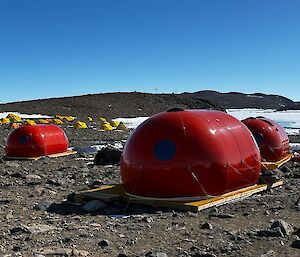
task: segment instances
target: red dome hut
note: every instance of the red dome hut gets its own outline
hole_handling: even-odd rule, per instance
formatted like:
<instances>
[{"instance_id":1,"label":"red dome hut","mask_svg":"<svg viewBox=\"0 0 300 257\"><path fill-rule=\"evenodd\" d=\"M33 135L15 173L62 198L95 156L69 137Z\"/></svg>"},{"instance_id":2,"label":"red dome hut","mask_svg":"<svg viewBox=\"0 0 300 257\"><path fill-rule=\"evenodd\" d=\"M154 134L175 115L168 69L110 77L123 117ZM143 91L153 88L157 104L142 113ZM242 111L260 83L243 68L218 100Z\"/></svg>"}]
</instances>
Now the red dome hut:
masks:
<instances>
[{"instance_id":1,"label":"red dome hut","mask_svg":"<svg viewBox=\"0 0 300 257\"><path fill-rule=\"evenodd\" d=\"M242 121L248 128L252 133L260 149L261 157L267 161L278 161L286 157L289 153L289 140L284 128L274 121L263 117L259 117L255 118L251 117L243 120Z\"/></svg>"},{"instance_id":2,"label":"red dome hut","mask_svg":"<svg viewBox=\"0 0 300 257\"><path fill-rule=\"evenodd\" d=\"M257 183L260 173L260 156L259 151L250 132L243 123L231 116L221 111L193 110L184 111L176 109L171 111L158 114L143 122L133 133L128 140L123 151L121 161L121 177L126 193L132 196L176 200L190 200L219 195Z\"/></svg>"},{"instance_id":3,"label":"red dome hut","mask_svg":"<svg viewBox=\"0 0 300 257\"><path fill-rule=\"evenodd\" d=\"M39 125L23 126L16 129L10 134L7 140L6 145L5 151L7 157L36 157L45 156L58 153L66 152L68 148L69 143L67 138L63 130L57 126L52 124L45 124L43 125Z\"/></svg>"}]
</instances>

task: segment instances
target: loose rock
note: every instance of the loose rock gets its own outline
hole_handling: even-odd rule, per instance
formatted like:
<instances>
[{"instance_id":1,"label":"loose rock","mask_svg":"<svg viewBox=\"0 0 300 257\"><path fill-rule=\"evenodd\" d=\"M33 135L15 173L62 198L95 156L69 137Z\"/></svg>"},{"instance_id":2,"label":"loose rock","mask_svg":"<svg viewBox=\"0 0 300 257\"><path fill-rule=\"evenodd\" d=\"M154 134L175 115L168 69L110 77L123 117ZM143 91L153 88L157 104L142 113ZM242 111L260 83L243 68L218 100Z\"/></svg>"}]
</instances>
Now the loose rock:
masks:
<instances>
[{"instance_id":1,"label":"loose rock","mask_svg":"<svg viewBox=\"0 0 300 257\"><path fill-rule=\"evenodd\" d=\"M7 161L9 162L5 162L5 166L7 167L14 168L19 168L20 166L17 162L11 161Z\"/></svg>"},{"instance_id":2,"label":"loose rock","mask_svg":"<svg viewBox=\"0 0 300 257\"><path fill-rule=\"evenodd\" d=\"M89 252L84 250L73 249L67 248L54 247L50 247L48 248L44 248L37 251L36 254L47 256L68 256L81 257L85 257L89 255Z\"/></svg>"},{"instance_id":3,"label":"loose rock","mask_svg":"<svg viewBox=\"0 0 300 257\"><path fill-rule=\"evenodd\" d=\"M212 217L223 218L234 218L234 215L230 214L223 213L213 212L215 213L212 213L208 216Z\"/></svg>"},{"instance_id":4,"label":"loose rock","mask_svg":"<svg viewBox=\"0 0 300 257\"><path fill-rule=\"evenodd\" d=\"M154 221L152 217L143 217L142 221L146 222L147 223L153 223Z\"/></svg>"},{"instance_id":5,"label":"loose rock","mask_svg":"<svg viewBox=\"0 0 300 257\"><path fill-rule=\"evenodd\" d=\"M90 253L88 251L82 250L73 249L72 252L71 256L78 257L85 257L89 255Z\"/></svg>"},{"instance_id":6,"label":"loose rock","mask_svg":"<svg viewBox=\"0 0 300 257\"><path fill-rule=\"evenodd\" d=\"M218 257L214 254L210 253L196 253L190 256L194 257Z\"/></svg>"},{"instance_id":7,"label":"loose rock","mask_svg":"<svg viewBox=\"0 0 300 257\"><path fill-rule=\"evenodd\" d=\"M28 234L31 232L28 230L29 229L23 226L18 226L16 227L15 227L11 229L10 228L10 233L13 234L29 233Z\"/></svg>"},{"instance_id":8,"label":"loose rock","mask_svg":"<svg viewBox=\"0 0 300 257\"><path fill-rule=\"evenodd\" d=\"M168 257L168 255L166 253L162 252L148 252L147 254L146 252L146 257Z\"/></svg>"},{"instance_id":9,"label":"loose rock","mask_svg":"<svg viewBox=\"0 0 300 257\"><path fill-rule=\"evenodd\" d=\"M292 226L286 222L282 220L278 220L278 221L273 222L271 226L271 230L273 228L277 228L277 227L281 229L282 234L286 236L292 234L293 232L294 231Z\"/></svg>"},{"instance_id":10,"label":"loose rock","mask_svg":"<svg viewBox=\"0 0 300 257\"><path fill-rule=\"evenodd\" d=\"M112 147L105 147L98 151L94 159L94 164L97 165L105 165L118 164L120 160L122 151L116 148Z\"/></svg>"},{"instance_id":11,"label":"loose rock","mask_svg":"<svg viewBox=\"0 0 300 257\"><path fill-rule=\"evenodd\" d=\"M52 203L48 202L44 202L36 204L33 208L35 210L42 211L46 211Z\"/></svg>"},{"instance_id":12,"label":"loose rock","mask_svg":"<svg viewBox=\"0 0 300 257\"><path fill-rule=\"evenodd\" d=\"M203 229L207 229L212 230L213 228L212 224L208 222L206 222L202 224L200 228Z\"/></svg>"},{"instance_id":13,"label":"loose rock","mask_svg":"<svg viewBox=\"0 0 300 257\"><path fill-rule=\"evenodd\" d=\"M82 209L87 212L93 212L101 210L105 208L106 206L107 205L103 202L99 200L93 200L88 202L82 206Z\"/></svg>"},{"instance_id":14,"label":"loose rock","mask_svg":"<svg viewBox=\"0 0 300 257\"><path fill-rule=\"evenodd\" d=\"M268 229L260 230L257 232L257 236L264 237L280 237L284 236L280 228L278 227L274 227L276 228Z\"/></svg>"},{"instance_id":15,"label":"loose rock","mask_svg":"<svg viewBox=\"0 0 300 257\"><path fill-rule=\"evenodd\" d=\"M100 240L102 241L98 242L98 246L101 246L99 247L104 248L108 246L109 245L109 241L107 240Z\"/></svg>"},{"instance_id":16,"label":"loose rock","mask_svg":"<svg viewBox=\"0 0 300 257\"><path fill-rule=\"evenodd\" d=\"M267 257L274 256L275 252L272 250L271 250L266 253L261 255L260 257Z\"/></svg>"},{"instance_id":17,"label":"loose rock","mask_svg":"<svg viewBox=\"0 0 300 257\"><path fill-rule=\"evenodd\" d=\"M300 249L300 240L298 239L297 239L293 241L291 245L294 249L295 248Z\"/></svg>"}]
</instances>

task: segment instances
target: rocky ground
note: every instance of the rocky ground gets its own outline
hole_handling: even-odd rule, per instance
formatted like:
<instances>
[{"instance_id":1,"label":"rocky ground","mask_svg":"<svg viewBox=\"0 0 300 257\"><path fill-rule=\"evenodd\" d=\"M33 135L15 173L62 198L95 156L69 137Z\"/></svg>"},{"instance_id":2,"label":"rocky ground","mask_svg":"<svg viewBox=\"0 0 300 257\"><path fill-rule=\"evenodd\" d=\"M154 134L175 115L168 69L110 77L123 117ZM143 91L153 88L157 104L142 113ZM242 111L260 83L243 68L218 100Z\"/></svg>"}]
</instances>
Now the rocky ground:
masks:
<instances>
[{"instance_id":1,"label":"rocky ground","mask_svg":"<svg viewBox=\"0 0 300 257\"><path fill-rule=\"evenodd\" d=\"M300 232L300 205L294 205L300 194L300 163L290 162L278 171L284 182L283 186L255 195L241 201L195 213L148 207L117 202L107 205L97 202L87 205L72 204L64 201L70 193L106 184L115 184L120 182L118 165L101 166L91 164L95 153L89 155L82 153L79 154L56 158L43 158L36 161L0 160L0 256L117 256L121 257L132 256L182 257L217 256L300 256L299 242ZM72 147L83 147L101 143L112 144L118 142L123 144L128 136L127 132L98 131L91 129L79 130L63 125ZM5 139L12 130L0 126L0 156L4 155Z\"/></svg>"}]
</instances>

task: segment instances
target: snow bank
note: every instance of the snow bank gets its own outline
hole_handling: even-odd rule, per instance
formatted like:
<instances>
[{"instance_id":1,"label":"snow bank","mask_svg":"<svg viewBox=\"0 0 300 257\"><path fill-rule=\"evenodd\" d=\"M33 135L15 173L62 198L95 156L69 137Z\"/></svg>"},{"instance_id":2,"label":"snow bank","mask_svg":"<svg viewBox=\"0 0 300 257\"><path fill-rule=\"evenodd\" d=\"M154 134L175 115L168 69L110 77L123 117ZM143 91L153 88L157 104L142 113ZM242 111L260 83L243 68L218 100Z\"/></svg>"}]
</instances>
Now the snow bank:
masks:
<instances>
[{"instance_id":1,"label":"snow bank","mask_svg":"<svg viewBox=\"0 0 300 257\"><path fill-rule=\"evenodd\" d=\"M227 109L228 114L229 114L240 120L250 117L265 116L263 117L269 118L277 122L285 128L288 134L300 134L300 110L277 111L272 109ZM150 117L120 118L115 119L116 121L122 122L129 128L135 129L139 125ZM38 114L22 114L14 112L5 112L0 114L0 118L6 117L9 113L13 113L20 116L22 118L53 118L50 116Z\"/></svg>"},{"instance_id":2,"label":"snow bank","mask_svg":"<svg viewBox=\"0 0 300 257\"><path fill-rule=\"evenodd\" d=\"M250 117L265 116L263 117L269 118L277 122L285 128L288 134L299 134L300 126L300 110L278 111L271 109L227 109L228 114L229 114L240 120ZM121 121L129 128L135 128L139 125L150 117L137 117L135 118L119 118L115 119L121 122Z\"/></svg>"},{"instance_id":3,"label":"snow bank","mask_svg":"<svg viewBox=\"0 0 300 257\"><path fill-rule=\"evenodd\" d=\"M16 112L2 112L4 113L0 113L0 118L8 117L6 116L9 114L13 114L17 115L22 118L28 119L41 118L52 118L54 117L40 114L23 114Z\"/></svg>"},{"instance_id":4,"label":"snow bank","mask_svg":"<svg viewBox=\"0 0 300 257\"><path fill-rule=\"evenodd\" d=\"M133 129L137 127L143 122L149 118L150 117L137 117L133 118L118 118L114 119L114 120L124 123L124 126L125 124L127 128L133 128Z\"/></svg>"},{"instance_id":5,"label":"snow bank","mask_svg":"<svg viewBox=\"0 0 300 257\"><path fill-rule=\"evenodd\" d=\"M254 117L261 116L274 120L277 122L286 129L287 134L299 134L300 126L300 110L277 111L276 110L268 109L227 109L227 113L231 115L240 120L250 117Z\"/></svg>"}]
</instances>

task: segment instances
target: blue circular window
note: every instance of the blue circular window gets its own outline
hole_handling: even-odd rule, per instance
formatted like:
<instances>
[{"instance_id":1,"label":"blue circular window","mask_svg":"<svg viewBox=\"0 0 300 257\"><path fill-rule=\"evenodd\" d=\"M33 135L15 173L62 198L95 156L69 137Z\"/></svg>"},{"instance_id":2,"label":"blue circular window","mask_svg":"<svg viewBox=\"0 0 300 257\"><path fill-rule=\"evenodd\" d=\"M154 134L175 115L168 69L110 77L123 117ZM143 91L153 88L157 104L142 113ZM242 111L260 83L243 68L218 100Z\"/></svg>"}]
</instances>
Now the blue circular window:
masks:
<instances>
[{"instance_id":1,"label":"blue circular window","mask_svg":"<svg viewBox=\"0 0 300 257\"><path fill-rule=\"evenodd\" d=\"M22 144L26 144L28 141L28 136L24 135L20 137L19 138L19 143Z\"/></svg>"},{"instance_id":2,"label":"blue circular window","mask_svg":"<svg viewBox=\"0 0 300 257\"><path fill-rule=\"evenodd\" d=\"M176 152L176 146L171 140L167 139L163 139L159 141L158 141L154 147L154 154L156 158L157 159L161 161L166 161L172 159Z\"/></svg>"}]
</instances>

